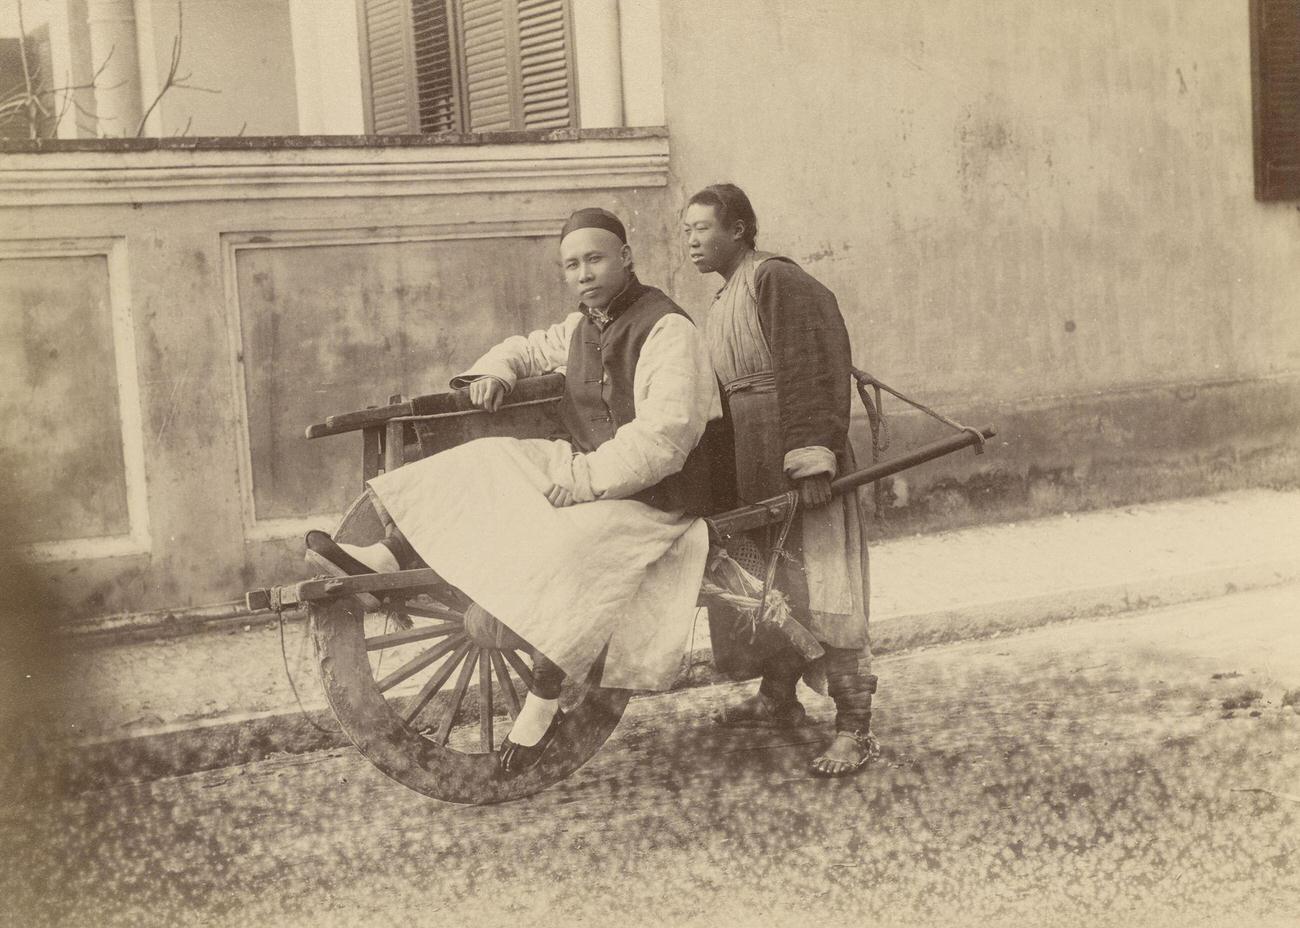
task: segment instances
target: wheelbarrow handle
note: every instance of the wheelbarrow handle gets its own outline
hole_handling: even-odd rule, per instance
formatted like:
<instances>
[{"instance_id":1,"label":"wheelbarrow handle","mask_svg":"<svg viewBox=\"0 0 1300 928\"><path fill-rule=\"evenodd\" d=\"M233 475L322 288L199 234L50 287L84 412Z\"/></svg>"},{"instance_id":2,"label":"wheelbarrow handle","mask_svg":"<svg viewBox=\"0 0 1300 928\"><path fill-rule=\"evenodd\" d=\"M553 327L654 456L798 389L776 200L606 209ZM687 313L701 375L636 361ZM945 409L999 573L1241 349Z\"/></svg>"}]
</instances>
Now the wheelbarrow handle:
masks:
<instances>
[{"instance_id":1,"label":"wheelbarrow handle","mask_svg":"<svg viewBox=\"0 0 1300 928\"><path fill-rule=\"evenodd\" d=\"M984 440L996 436L996 430L991 425L977 431L973 429L921 446L897 458L882 462L837 478L831 484L832 493L839 495L921 464L974 445L982 445ZM705 518L711 537L718 539L785 520L788 513L789 499L785 496L779 496Z\"/></svg>"}]
</instances>

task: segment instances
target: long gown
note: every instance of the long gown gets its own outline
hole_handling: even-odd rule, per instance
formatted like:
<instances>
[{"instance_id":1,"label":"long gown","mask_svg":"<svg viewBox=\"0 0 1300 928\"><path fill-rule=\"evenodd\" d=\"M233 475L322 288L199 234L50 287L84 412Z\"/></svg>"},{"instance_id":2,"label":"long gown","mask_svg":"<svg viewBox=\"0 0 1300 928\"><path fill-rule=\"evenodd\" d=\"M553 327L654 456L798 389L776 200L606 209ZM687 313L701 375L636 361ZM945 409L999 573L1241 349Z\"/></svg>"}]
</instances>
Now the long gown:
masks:
<instances>
[{"instance_id":1,"label":"long gown","mask_svg":"<svg viewBox=\"0 0 1300 928\"><path fill-rule=\"evenodd\" d=\"M710 355L728 404L735 434L737 492L741 502L750 503L782 493L790 487L787 478L830 469L832 477L856 469L847 436L851 391L848 335L833 294L787 259L752 250L715 298L703 327ZM783 569L780 585L789 596L796 616L805 622L818 640L833 647L863 649L863 671L869 664L868 623L869 579L865 508L861 490L843 495L820 509L800 513L786 547L796 558Z\"/></svg>"},{"instance_id":2,"label":"long gown","mask_svg":"<svg viewBox=\"0 0 1300 928\"><path fill-rule=\"evenodd\" d=\"M600 683L613 687L664 690L676 679L688 650L708 548L705 522L624 498L678 470L710 420L720 414L716 383L700 332L684 316L669 316L657 323L640 354L634 377L637 418L594 452L582 455L566 440L484 438L435 454L370 480L369 488L424 561L573 677L583 677L608 644ZM511 387L517 379L563 368L579 315L573 312L563 323L500 343L469 368L473 375L494 375ZM567 487L584 503L554 508L544 495L553 484Z\"/></svg>"}]
</instances>

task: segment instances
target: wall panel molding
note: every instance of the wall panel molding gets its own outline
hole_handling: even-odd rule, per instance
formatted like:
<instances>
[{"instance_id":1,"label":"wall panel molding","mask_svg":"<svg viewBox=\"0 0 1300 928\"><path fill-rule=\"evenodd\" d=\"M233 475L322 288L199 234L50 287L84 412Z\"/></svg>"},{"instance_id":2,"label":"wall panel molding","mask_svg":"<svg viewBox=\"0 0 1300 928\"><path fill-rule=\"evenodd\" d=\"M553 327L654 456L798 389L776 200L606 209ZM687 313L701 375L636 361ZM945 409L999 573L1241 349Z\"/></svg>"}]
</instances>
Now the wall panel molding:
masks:
<instances>
[{"instance_id":1,"label":"wall panel molding","mask_svg":"<svg viewBox=\"0 0 1300 928\"><path fill-rule=\"evenodd\" d=\"M32 561L67 561L147 554L151 551L141 389L135 350L135 325L132 314L126 239L119 237L0 240L0 259L105 257L107 262L108 296L122 448L128 531L123 534L33 542L15 547L21 555Z\"/></svg>"},{"instance_id":2,"label":"wall panel molding","mask_svg":"<svg viewBox=\"0 0 1300 928\"><path fill-rule=\"evenodd\" d=\"M265 541L293 537L313 528L332 528L342 513L333 511L296 517L259 517L256 500L253 436L250 424L249 385L245 360L245 321L239 288L238 262L241 252L289 249L305 249L343 245L377 245L521 238L530 239L554 238L568 214L560 214L517 221L475 222L397 227L382 229L293 229L274 232L258 231L231 232L220 235L230 362L234 388L241 508L246 541ZM358 449L356 465L357 489L360 493L361 461Z\"/></svg>"}]
</instances>

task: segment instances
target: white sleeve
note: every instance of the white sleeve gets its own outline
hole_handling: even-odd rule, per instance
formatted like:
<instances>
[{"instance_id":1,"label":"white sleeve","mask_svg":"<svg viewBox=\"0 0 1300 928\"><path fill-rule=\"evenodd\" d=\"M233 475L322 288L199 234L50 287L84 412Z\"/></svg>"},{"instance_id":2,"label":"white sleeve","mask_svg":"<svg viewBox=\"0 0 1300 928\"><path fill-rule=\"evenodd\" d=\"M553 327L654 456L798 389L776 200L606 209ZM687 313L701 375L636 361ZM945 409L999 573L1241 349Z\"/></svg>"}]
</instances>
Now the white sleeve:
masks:
<instances>
[{"instance_id":1,"label":"white sleeve","mask_svg":"<svg viewBox=\"0 0 1300 928\"><path fill-rule=\"evenodd\" d=\"M568 474L552 475L556 482L569 488L578 502L629 497L681 470L687 457L699 442L709 421L722 415L716 379L701 333L687 317L669 313L657 322L645 340L638 359L633 384L636 418L620 427L613 437L590 454L574 453Z\"/></svg>"},{"instance_id":2,"label":"white sleeve","mask_svg":"<svg viewBox=\"0 0 1300 928\"><path fill-rule=\"evenodd\" d=\"M792 479L799 479L824 474L834 480L837 472L837 461L835 455L829 448L822 446L810 446L791 450L784 455L783 468L786 476Z\"/></svg>"},{"instance_id":3,"label":"white sleeve","mask_svg":"<svg viewBox=\"0 0 1300 928\"><path fill-rule=\"evenodd\" d=\"M548 328L535 331L525 336L511 336L490 349L464 372L452 378L450 384L453 389L459 389L482 377L489 376L499 379L511 391L518 380L555 371L564 373L567 363L569 348L572 336L582 318L582 313L573 312L563 321Z\"/></svg>"}]
</instances>

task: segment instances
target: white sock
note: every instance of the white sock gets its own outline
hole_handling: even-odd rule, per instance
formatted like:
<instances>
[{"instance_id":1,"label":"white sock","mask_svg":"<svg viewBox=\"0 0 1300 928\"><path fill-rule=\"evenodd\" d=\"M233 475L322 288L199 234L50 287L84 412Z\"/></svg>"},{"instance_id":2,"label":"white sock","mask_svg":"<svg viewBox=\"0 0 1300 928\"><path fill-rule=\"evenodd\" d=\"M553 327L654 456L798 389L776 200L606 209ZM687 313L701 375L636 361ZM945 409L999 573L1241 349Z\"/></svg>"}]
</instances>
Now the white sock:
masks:
<instances>
[{"instance_id":1,"label":"white sock","mask_svg":"<svg viewBox=\"0 0 1300 928\"><path fill-rule=\"evenodd\" d=\"M367 546L360 546L339 543L339 548L372 570L379 573L399 571L400 567L396 558L385 544L377 543Z\"/></svg>"},{"instance_id":2,"label":"white sock","mask_svg":"<svg viewBox=\"0 0 1300 928\"><path fill-rule=\"evenodd\" d=\"M509 733L510 740L516 744L527 747L536 745L548 729L558 710L559 699L543 699L530 692L526 697L520 712Z\"/></svg>"}]
</instances>

